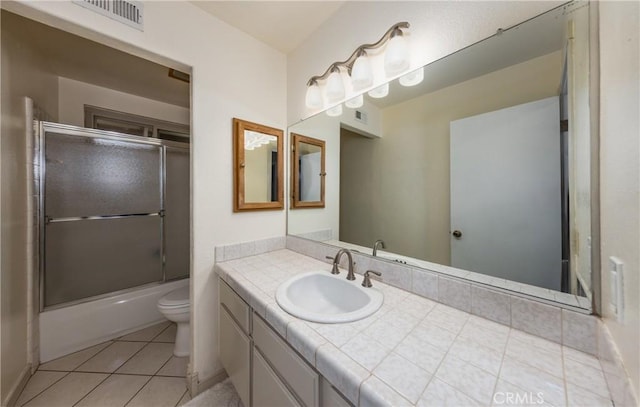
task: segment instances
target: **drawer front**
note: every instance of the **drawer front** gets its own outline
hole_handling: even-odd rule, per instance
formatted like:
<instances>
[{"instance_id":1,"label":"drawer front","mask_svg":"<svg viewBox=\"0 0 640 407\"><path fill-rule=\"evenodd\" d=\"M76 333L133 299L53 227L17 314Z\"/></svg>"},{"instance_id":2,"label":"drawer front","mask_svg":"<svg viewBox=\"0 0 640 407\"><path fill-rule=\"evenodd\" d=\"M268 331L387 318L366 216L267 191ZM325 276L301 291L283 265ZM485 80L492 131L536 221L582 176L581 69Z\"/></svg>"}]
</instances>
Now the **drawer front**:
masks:
<instances>
[{"instance_id":1,"label":"drawer front","mask_svg":"<svg viewBox=\"0 0 640 407\"><path fill-rule=\"evenodd\" d=\"M253 355L253 368L252 375L253 397L253 406L260 407L278 407L301 406L269 366L257 349Z\"/></svg>"},{"instance_id":2,"label":"drawer front","mask_svg":"<svg viewBox=\"0 0 640 407\"><path fill-rule=\"evenodd\" d=\"M251 343L248 337L234 321L225 309L221 306L219 321L220 343L220 360L245 406L250 406L250 371Z\"/></svg>"},{"instance_id":3,"label":"drawer front","mask_svg":"<svg viewBox=\"0 0 640 407\"><path fill-rule=\"evenodd\" d=\"M289 386L295 393L300 401L307 407L315 407L319 405L319 376L304 360L295 353L293 349L276 334L258 315L254 315L253 334L254 344L261 352L276 372Z\"/></svg>"},{"instance_id":4,"label":"drawer front","mask_svg":"<svg viewBox=\"0 0 640 407\"><path fill-rule=\"evenodd\" d=\"M244 300L229 287L227 283L220 279L219 289L220 303L224 305L246 334L250 332L249 326L250 308Z\"/></svg>"},{"instance_id":5,"label":"drawer front","mask_svg":"<svg viewBox=\"0 0 640 407\"><path fill-rule=\"evenodd\" d=\"M331 385L326 379L322 378L321 381L321 407L352 407L352 404L345 400L341 394L331 386Z\"/></svg>"}]
</instances>

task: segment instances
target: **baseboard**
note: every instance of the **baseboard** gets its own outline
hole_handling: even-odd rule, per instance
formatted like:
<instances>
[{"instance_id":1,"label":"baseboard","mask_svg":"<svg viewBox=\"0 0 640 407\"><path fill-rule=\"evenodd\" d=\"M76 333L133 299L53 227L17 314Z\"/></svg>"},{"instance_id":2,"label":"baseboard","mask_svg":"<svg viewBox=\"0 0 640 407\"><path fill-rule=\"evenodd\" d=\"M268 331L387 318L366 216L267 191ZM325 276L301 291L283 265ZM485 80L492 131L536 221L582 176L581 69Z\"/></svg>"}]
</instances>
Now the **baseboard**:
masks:
<instances>
[{"instance_id":1,"label":"baseboard","mask_svg":"<svg viewBox=\"0 0 640 407\"><path fill-rule=\"evenodd\" d=\"M26 385L28 381L31 376L31 365L27 364L23 369L18 380L11 389L8 394L5 400L2 400L2 406L11 407L15 405L17 401L19 396Z\"/></svg>"},{"instance_id":2,"label":"baseboard","mask_svg":"<svg viewBox=\"0 0 640 407\"><path fill-rule=\"evenodd\" d=\"M190 389L190 393L192 398L212 387L216 384L221 382L227 378L228 376L225 370L221 368L221 370L217 372L208 378L200 381L197 374L192 375L192 380L187 382L191 383Z\"/></svg>"}]
</instances>

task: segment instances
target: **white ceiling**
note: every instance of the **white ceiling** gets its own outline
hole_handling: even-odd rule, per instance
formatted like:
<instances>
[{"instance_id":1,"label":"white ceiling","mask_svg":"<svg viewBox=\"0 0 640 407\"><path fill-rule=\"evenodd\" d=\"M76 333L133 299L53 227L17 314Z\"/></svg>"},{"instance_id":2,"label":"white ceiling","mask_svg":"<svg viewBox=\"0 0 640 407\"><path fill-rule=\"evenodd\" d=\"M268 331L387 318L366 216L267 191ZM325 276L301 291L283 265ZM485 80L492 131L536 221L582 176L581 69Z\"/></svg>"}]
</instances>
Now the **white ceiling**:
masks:
<instances>
[{"instance_id":1,"label":"white ceiling","mask_svg":"<svg viewBox=\"0 0 640 407\"><path fill-rule=\"evenodd\" d=\"M314 31L343 5L345 1L206 1L191 1L198 7L210 14L241 30L262 42L286 54L294 50Z\"/></svg>"}]
</instances>

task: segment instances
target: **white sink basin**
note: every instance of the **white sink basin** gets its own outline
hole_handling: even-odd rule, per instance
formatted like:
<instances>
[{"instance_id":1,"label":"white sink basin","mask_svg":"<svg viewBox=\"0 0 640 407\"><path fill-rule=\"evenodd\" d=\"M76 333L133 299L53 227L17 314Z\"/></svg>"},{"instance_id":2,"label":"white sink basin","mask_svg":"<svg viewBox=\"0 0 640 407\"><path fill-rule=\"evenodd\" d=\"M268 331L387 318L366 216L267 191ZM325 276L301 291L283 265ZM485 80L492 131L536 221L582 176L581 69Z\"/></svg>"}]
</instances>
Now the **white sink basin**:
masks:
<instances>
[{"instance_id":1,"label":"white sink basin","mask_svg":"<svg viewBox=\"0 0 640 407\"><path fill-rule=\"evenodd\" d=\"M348 281L343 273L339 275L333 275L326 271L320 271L301 274L289 279L280 285L276 293L276 300L280 307L290 314L302 319L314 322L327 323L339 323L350 322L365 318L378 310L383 302L383 294L374 287L370 288L361 287L361 278L355 281Z\"/></svg>"}]
</instances>

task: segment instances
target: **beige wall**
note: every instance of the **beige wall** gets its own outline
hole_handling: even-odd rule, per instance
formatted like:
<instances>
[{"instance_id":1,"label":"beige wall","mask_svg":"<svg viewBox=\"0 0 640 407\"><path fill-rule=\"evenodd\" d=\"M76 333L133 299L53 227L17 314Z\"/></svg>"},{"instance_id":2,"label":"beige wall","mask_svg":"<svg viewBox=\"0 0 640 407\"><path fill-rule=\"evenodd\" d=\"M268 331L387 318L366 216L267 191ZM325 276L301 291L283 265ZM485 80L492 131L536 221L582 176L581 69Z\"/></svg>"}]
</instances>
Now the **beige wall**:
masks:
<instances>
[{"instance_id":1,"label":"beige wall","mask_svg":"<svg viewBox=\"0 0 640 407\"><path fill-rule=\"evenodd\" d=\"M354 136L342 141L340 235L341 240L371 246L376 239L384 239L389 251L446 265L450 265L449 125L451 121L557 95L563 66L560 51L504 69L383 109L382 114L382 136L379 140ZM366 229L357 225L369 225Z\"/></svg>"},{"instance_id":2,"label":"beige wall","mask_svg":"<svg viewBox=\"0 0 640 407\"><path fill-rule=\"evenodd\" d=\"M114 110L177 123L189 125L190 121L190 110L186 108L110 89L62 77L59 77L59 122L84 127L84 105L86 104Z\"/></svg>"},{"instance_id":3,"label":"beige wall","mask_svg":"<svg viewBox=\"0 0 640 407\"><path fill-rule=\"evenodd\" d=\"M639 121L640 103L640 55L639 50L640 2L600 2L600 12L600 170L602 305L604 321L616 342L637 395L640 391L640 360L639 356L640 332L640 175L640 125ZM621 322L610 311L609 256L615 256L624 262L624 312Z\"/></svg>"},{"instance_id":4,"label":"beige wall","mask_svg":"<svg viewBox=\"0 0 640 407\"><path fill-rule=\"evenodd\" d=\"M241 117L273 127L284 128L286 124L286 59L284 55L208 14L189 2L145 2L145 31L138 31L109 18L92 12L71 2L2 2L2 7L34 19L167 66L182 70L192 68L191 154L192 160L192 238L191 293L192 349L190 368L200 382L211 378L222 370L217 355L217 282L213 268L215 260L214 250L215 246L284 235L286 222L284 210L233 214L232 206L232 117ZM25 179L16 179L16 183L23 183ZM2 79L3 94L6 82ZM3 171L3 189L6 175Z\"/></svg>"},{"instance_id":5,"label":"beige wall","mask_svg":"<svg viewBox=\"0 0 640 407\"><path fill-rule=\"evenodd\" d=\"M1 198L0 202L1 242L1 352L0 385L1 389L0 402L4 405L10 392L14 390L21 376L28 373L27 316L28 309L27 300L28 251L27 232L28 221L27 204L27 146L24 110L24 97L29 96L52 117L56 118L58 107L57 95L58 89L57 78L45 71L46 65L12 19L7 18L7 13L3 11L1 26L1 82L2 86L0 156L1 168Z\"/></svg>"}]
</instances>

